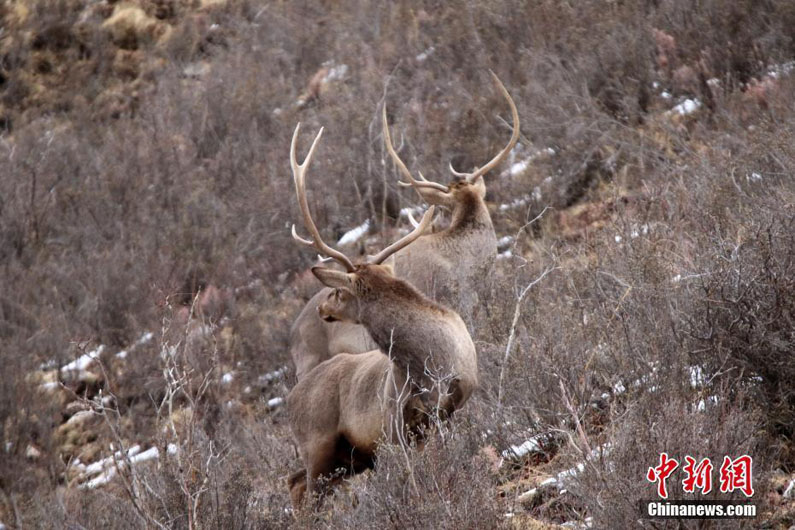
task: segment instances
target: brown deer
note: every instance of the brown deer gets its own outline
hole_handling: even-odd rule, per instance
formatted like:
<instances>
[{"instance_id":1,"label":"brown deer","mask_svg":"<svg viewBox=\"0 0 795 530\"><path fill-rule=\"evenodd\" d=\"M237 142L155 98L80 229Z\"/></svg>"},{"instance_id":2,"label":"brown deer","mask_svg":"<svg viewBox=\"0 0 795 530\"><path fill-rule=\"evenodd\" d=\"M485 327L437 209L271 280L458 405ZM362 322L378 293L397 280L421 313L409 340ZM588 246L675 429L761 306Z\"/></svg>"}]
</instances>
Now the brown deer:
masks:
<instances>
[{"instance_id":1,"label":"brown deer","mask_svg":"<svg viewBox=\"0 0 795 530\"><path fill-rule=\"evenodd\" d=\"M296 190L305 226L311 235L309 240L298 236L293 225L293 237L300 243L311 247L341 264L345 272L317 265L311 271L329 290L327 297L318 305L318 315L325 322L345 321L362 325L379 348L360 354L341 353L317 365L300 379L287 397L289 421L305 469L292 475L288 481L294 506L301 506L305 492L323 494L318 481L340 469L347 475L372 467L376 448L381 441L403 442L412 434L419 435L433 420L447 418L465 403L478 384L476 350L465 325L458 314L428 298L406 281L394 276L391 266L382 264L387 258L417 241L432 222L433 205L413 231L362 263L354 264L347 256L323 242L311 216L306 198L305 174L322 131L318 133L303 164L296 162L296 145L300 124L292 139L290 155Z\"/></svg>"},{"instance_id":2,"label":"brown deer","mask_svg":"<svg viewBox=\"0 0 795 530\"><path fill-rule=\"evenodd\" d=\"M483 176L503 162L518 140L520 129L518 110L506 88L492 71L492 78L510 106L513 123L512 135L507 145L488 163L471 173L460 173L449 167L457 180L448 186L427 180L419 173L419 179L414 178L393 147L386 118L386 105L383 110L383 134L388 152L401 173L408 181L400 184L414 188L427 204L441 206L451 210L451 222L445 230L420 237L413 245L396 253L394 259L395 273L435 300L450 306L471 322L483 291L484 279L490 277L497 253L497 240L489 213L484 200L486 190ZM291 328L290 352L296 366L296 375L299 380L316 365L340 352L359 353L375 349L376 344L363 327L349 322L324 323L318 316L317 308L329 296L329 289L322 289L306 305Z\"/></svg>"}]
</instances>

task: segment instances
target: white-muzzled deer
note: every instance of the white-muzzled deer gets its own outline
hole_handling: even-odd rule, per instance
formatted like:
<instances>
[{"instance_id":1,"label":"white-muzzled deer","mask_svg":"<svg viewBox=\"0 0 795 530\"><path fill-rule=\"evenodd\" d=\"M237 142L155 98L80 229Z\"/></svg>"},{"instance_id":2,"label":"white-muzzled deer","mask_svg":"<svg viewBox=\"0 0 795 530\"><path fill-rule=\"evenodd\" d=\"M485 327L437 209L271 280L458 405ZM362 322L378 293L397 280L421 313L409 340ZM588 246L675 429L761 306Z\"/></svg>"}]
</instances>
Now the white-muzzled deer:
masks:
<instances>
[{"instance_id":1,"label":"white-muzzled deer","mask_svg":"<svg viewBox=\"0 0 795 530\"><path fill-rule=\"evenodd\" d=\"M430 224L433 214L433 205L413 231L362 263L356 264L342 253L324 243L309 211L305 187L305 174L322 131L318 134L303 164L298 165L295 154L299 127L295 129L290 154L297 196L309 239L298 236L293 225L293 237L301 244L310 246L341 264L345 272L317 265L311 271L329 290L327 297L318 306L318 316L326 322L351 322L363 326L379 348L364 353L352 354L342 353L317 365L302 377L288 395L287 402L290 425L305 469L292 475L288 481L294 505L301 506L305 493L323 493L318 488L320 478L341 469L343 476L372 467L376 447L383 441L404 441L438 419L446 419L465 403L478 384L477 356L474 345L463 321L454 311L431 300L406 281L393 275L391 266L382 264L387 258L417 241Z\"/></svg>"},{"instance_id":2,"label":"white-muzzled deer","mask_svg":"<svg viewBox=\"0 0 795 530\"><path fill-rule=\"evenodd\" d=\"M457 180L449 185L428 181L420 174L416 180L393 147L386 118L386 105L383 109L383 133L387 150L406 181L400 184L414 188L427 204L441 206L451 211L451 221L447 228L437 233L423 235L413 245L395 253L394 268L397 276L405 279L426 295L453 308L469 322L473 321L477 307L487 291L497 252L497 240L489 213L484 199L486 191L484 175L499 165L508 155L518 141L520 129L518 111L509 93L496 75L492 73L493 80L510 106L513 124L512 136L506 146L489 162L470 173L460 173L449 167ZM360 353L374 349L376 345L364 328L349 322L324 323L318 316L317 307L328 297L329 289L322 289L306 305L292 325L290 337L290 353L296 367L296 375L299 380L316 365L338 353Z\"/></svg>"}]
</instances>

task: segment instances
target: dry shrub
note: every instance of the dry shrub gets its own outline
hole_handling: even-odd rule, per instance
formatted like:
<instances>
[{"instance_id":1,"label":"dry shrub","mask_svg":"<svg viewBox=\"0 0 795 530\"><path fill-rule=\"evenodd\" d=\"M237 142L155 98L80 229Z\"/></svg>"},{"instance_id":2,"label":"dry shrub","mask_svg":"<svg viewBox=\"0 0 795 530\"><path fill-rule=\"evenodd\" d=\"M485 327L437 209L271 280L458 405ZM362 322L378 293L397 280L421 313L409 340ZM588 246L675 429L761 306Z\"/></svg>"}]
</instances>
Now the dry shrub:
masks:
<instances>
[{"instance_id":1,"label":"dry shrub","mask_svg":"<svg viewBox=\"0 0 795 530\"><path fill-rule=\"evenodd\" d=\"M714 373L740 379L755 389L755 400L760 409L766 410L768 428L785 453L783 460L789 468L793 465L791 447L795 426L795 402L791 385L793 374L793 325L795 285L793 226L791 212L784 211L756 217L752 223L744 224L742 231L730 239L720 232L714 233L712 251L701 264L705 275L690 289L694 300L694 313L688 320L686 330L695 347L708 351Z\"/></svg>"},{"instance_id":2,"label":"dry shrub","mask_svg":"<svg viewBox=\"0 0 795 530\"><path fill-rule=\"evenodd\" d=\"M659 464L660 453L665 452L680 464L666 481L669 498L697 500L717 499L726 500L730 498L740 503L747 501L742 493L724 494L719 492L717 474L725 456L737 457L747 454L754 455L755 500L760 513L765 510L764 476L758 471L769 466L768 454L760 440L752 436L761 421L757 412L747 412L754 406L748 397L734 392L717 392L718 404L708 401L704 411L694 405L693 394L678 387L675 378L661 374L658 389L640 396L612 419L602 455L591 459L580 473L567 483L573 495L582 501L596 528L619 527L635 527L642 518L641 501L658 500L656 486L646 480L646 470ZM713 465L713 491L707 495L683 493L682 486L686 454L698 461L709 457ZM745 528L756 527L752 520L717 521L655 521L662 528ZM580 445L579 450L588 449Z\"/></svg>"},{"instance_id":3,"label":"dry shrub","mask_svg":"<svg viewBox=\"0 0 795 530\"><path fill-rule=\"evenodd\" d=\"M376 467L373 472L356 478L325 504L331 519L327 522L333 527L351 527L374 526L385 528L497 528L503 525L500 511L494 500L496 494L489 463L480 452L481 440L480 429L468 425L460 424L443 436L432 432L423 450L384 445L378 451Z\"/></svg>"}]
</instances>

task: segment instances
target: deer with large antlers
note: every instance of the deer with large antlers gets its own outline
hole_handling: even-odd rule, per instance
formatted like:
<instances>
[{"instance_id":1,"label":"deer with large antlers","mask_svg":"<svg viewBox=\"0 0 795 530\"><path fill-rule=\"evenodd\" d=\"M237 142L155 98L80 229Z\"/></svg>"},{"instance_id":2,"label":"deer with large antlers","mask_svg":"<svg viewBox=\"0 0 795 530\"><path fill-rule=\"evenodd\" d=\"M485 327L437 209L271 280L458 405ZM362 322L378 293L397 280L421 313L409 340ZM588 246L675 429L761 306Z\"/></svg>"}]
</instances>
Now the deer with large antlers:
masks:
<instances>
[{"instance_id":1,"label":"deer with large antlers","mask_svg":"<svg viewBox=\"0 0 795 530\"><path fill-rule=\"evenodd\" d=\"M470 173L461 173L449 166L456 180L449 185L428 181L419 172L416 180L394 149L388 127L386 105L383 109L383 134L387 150L401 174L408 182L399 182L404 186L414 188L427 204L444 207L451 211L451 222L445 230L420 237L413 245L394 254L394 268L397 276L405 279L426 295L455 309L468 321L472 320L487 283L484 279L490 277L497 253L497 240L489 213L484 200L486 190L484 176L504 161L518 141L520 129L518 110L509 93L492 71L493 80L510 106L513 124L512 135L506 146L486 164ZM324 323L318 316L317 308L328 295L329 290L323 289L308 302L291 328L290 352L296 366L297 378L301 379L312 367L340 352L361 353L375 348L375 343L363 327L347 322Z\"/></svg>"},{"instance_id":2,"label":"deer with large antlers","mask_svg":"<svg viewBox=\"0 0 795 530\"><path fill-rule=\"evenodd\" d=\"M426 180L420 172L416 180L393 147L387 120L386 105L383 109L383 133L388 152L402 175L408 182L399 181L399 185L414 188L426 203L443 207L451 211L451 221L447 229L423 237L414 245L395 257L395 272L399 276L407 279L420 290L437 300L454 308L468 320L472 319L482 293L479 287L488 284L485 280L490 277L497 253L497 238L485 201L486 187L483 177L505 159L518 141L520 130L518 111L510 95L495 74L491 73L493 79L510 106L513 124L512 136L506 146L486 164L470 173L457 172L450 164L450 169L456 179L450 186Z\"/></svg>"},{"instance_id":3,"label":"deer with large antlers","mask_svg":"<svg viewBox=\"0 0 795 530\"><path fill-rule=\"evenodd\" d=\"M327 322L343 321L362 325L377 345L377 349L359 354L339 354L319 364L301 378L288 395L287 402L290 425L305 469L292 475L288 480L294 505L301 506L305 493L320 493L319 479L341 469L346 475L372 467L376 447L383 441L405 441L412 433L419 435L434 419L445 419L465 403L478 384L476 350L465 325L458 314L428 298L406 281L394 276L391 266L383 264L387 258L417 242L432 222L433 205L413 231L362 263L355 264L344 254L324 243L309 211L305 186L305 174L323 129L318 133L303 164L297 164L295 152L300 123L292 138L290 157L299 205L310 239L299 237L293 225L293 238L303 245L310 246L343 266L345 272L321 266L313 267L312 272L330 291L318 307L318 317Z\"/></svg>"}]
</instances>

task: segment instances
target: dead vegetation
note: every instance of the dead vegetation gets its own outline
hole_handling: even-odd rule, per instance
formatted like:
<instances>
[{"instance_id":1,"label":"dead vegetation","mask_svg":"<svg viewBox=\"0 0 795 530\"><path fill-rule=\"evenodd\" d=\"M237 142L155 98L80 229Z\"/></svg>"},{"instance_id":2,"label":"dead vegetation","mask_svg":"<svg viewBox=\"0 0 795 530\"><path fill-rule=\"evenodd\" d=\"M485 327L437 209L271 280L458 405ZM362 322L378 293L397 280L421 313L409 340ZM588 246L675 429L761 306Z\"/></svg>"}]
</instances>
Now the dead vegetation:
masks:
<instances>
[{"instance_id":1,"label":"dead vegetation","mask_svg":"<svg viewBox=\"0 0 795 530\"><path fill-rule=\"evenodd\" d=\"M478 528L633 527L638 522L637 501L654 495L644 475L663 449L676 458L753 454L758 519L731 521L735 527L787 528L795 523L793 429L795 130L795 11L788 1L525 2L440 4L272 2L111 2L19 0L0 5L0 268L0 522L7 527L221 528L300 527ZM499 74L518 106L522 134L508 161L490 175L486 199L501 249L481 325L470 331L477 346L481 386L448 430L432 437L423 452L384 446L377 455L378 472L359 475L312 513L293 519L285 478L299 467L281 402L294 383L287 346L290 325L312 291L304 272L312 260L293 245L284 219L299 219L285 157L295 123L329 128L316 177L329 192L308 191L312 214L330 242L370 217L374 230L354 247L365 252L393 239L401 208L418 204L415 195L398 189L381 134L380 105L388 87L393 138L408 166L446 184L447 162L466 170L497 153L510 129L501 96L491 89L488 68ZM661 521L657 528L718 528L716 521ZM686 495L669 481L675 499Z\"/></svg>"}]
</instances>

